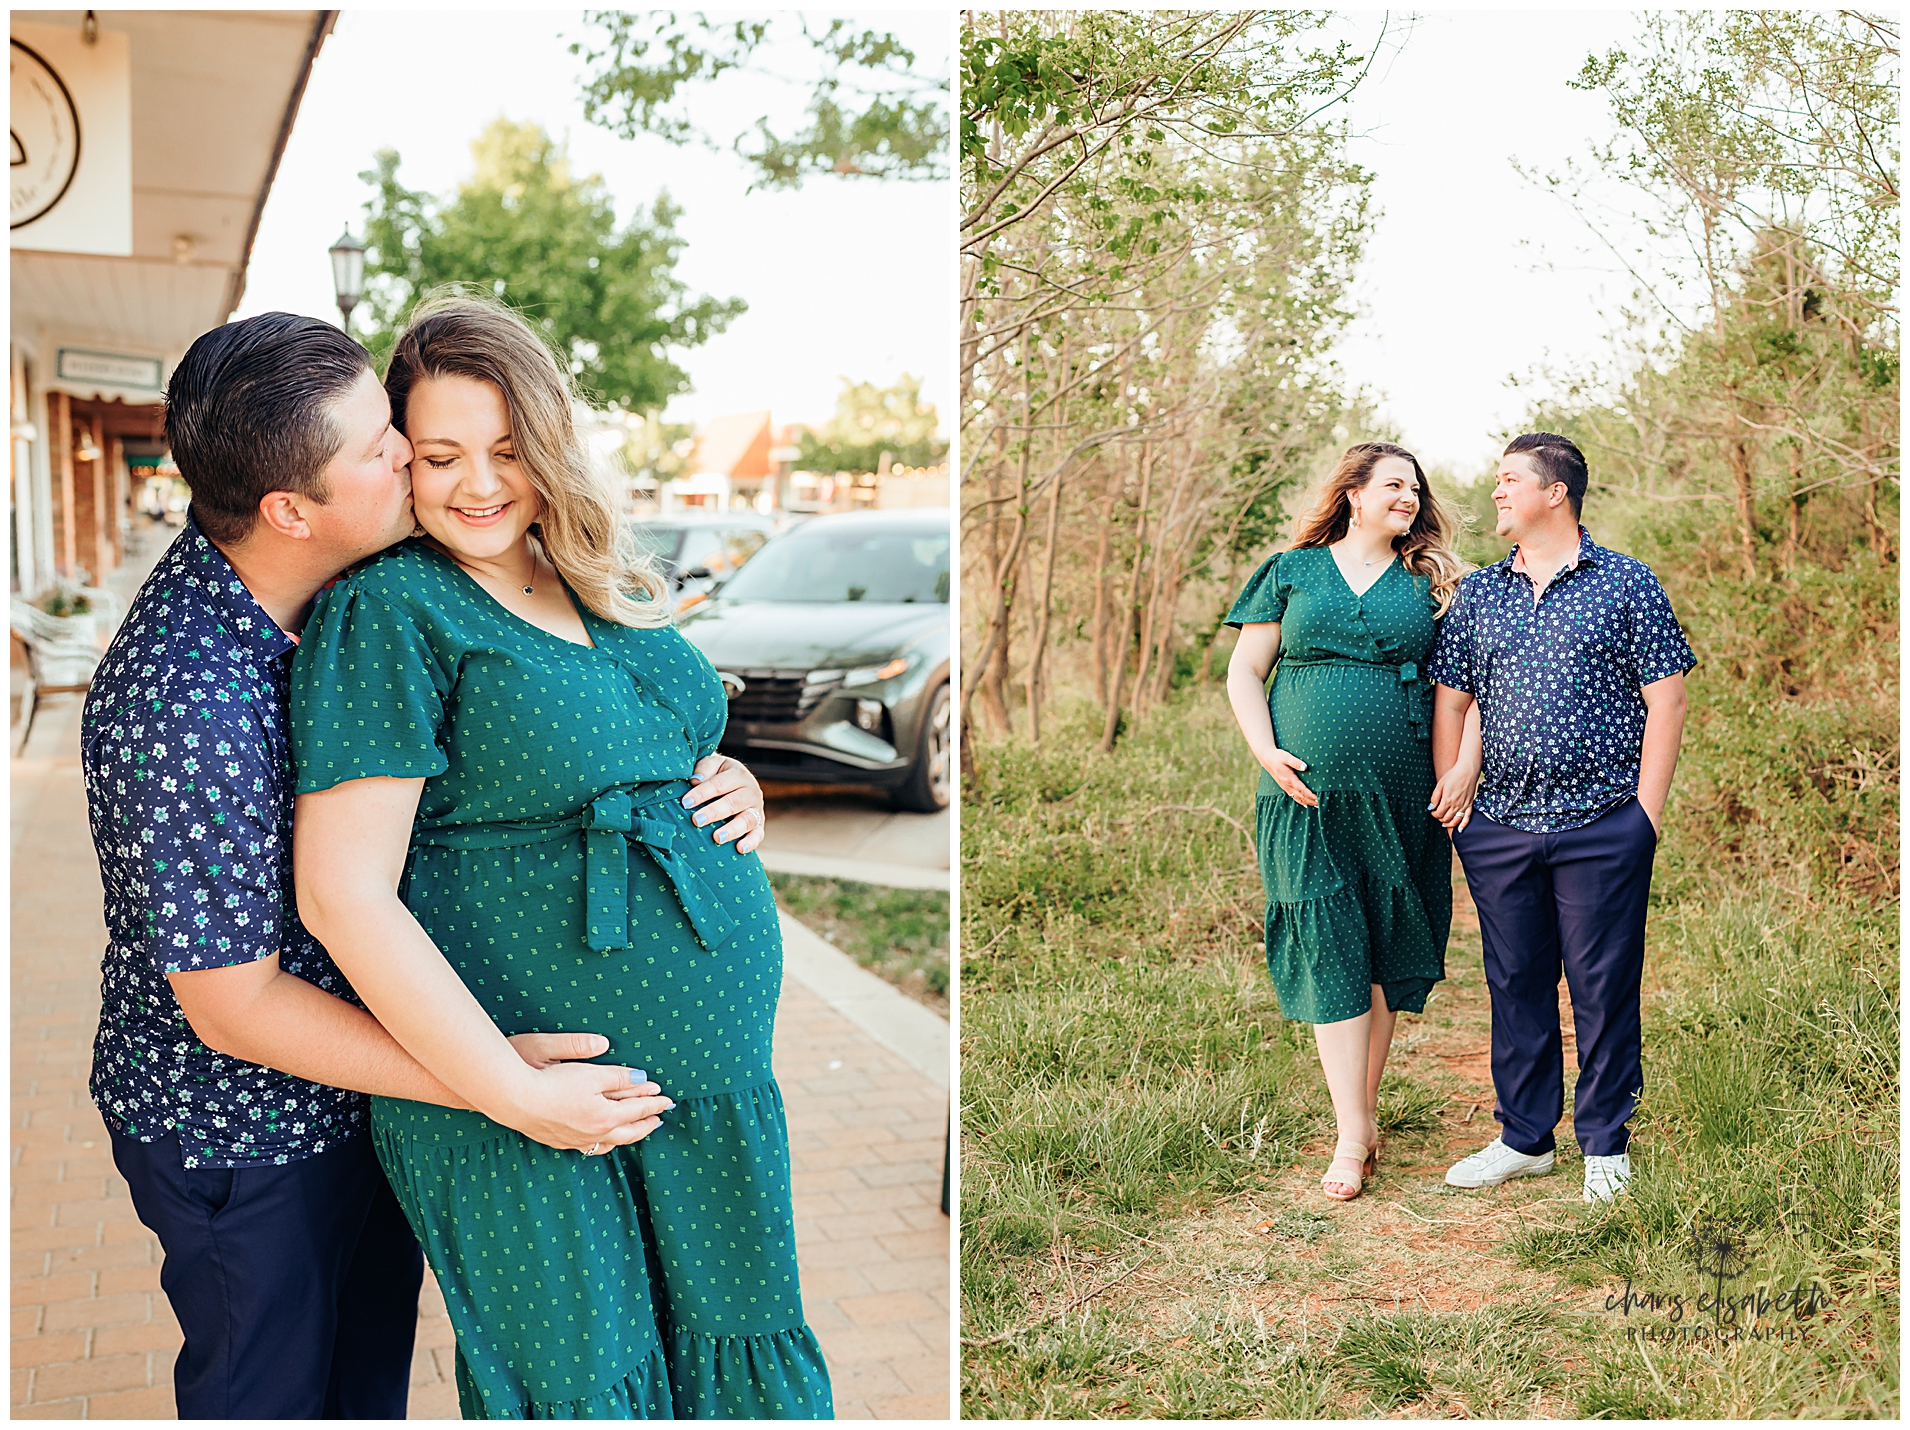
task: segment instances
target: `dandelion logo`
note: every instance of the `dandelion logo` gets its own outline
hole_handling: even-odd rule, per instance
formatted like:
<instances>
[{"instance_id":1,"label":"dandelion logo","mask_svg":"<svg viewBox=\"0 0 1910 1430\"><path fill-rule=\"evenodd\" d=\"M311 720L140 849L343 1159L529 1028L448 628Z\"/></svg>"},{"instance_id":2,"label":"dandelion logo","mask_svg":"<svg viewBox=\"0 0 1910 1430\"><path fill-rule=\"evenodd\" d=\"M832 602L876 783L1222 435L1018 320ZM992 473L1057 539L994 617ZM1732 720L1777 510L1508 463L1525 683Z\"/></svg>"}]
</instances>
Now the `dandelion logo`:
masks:
<instances>
[{"instance_id":1,"label":"dandelion logo","mask_svg":"<svg viewBox=\"0 0 1910 1430\"><path fill-rule=\"evenodd\" d=\"M1699 1271L1714 1280L1714 1311L1721 1300L1723 1282L1743 1273L1749 1265L1750 1259L1740 1219L1700 1215L1694 1221L1685 1248L1687 1257Z\"/></svg>"}]
</instances>

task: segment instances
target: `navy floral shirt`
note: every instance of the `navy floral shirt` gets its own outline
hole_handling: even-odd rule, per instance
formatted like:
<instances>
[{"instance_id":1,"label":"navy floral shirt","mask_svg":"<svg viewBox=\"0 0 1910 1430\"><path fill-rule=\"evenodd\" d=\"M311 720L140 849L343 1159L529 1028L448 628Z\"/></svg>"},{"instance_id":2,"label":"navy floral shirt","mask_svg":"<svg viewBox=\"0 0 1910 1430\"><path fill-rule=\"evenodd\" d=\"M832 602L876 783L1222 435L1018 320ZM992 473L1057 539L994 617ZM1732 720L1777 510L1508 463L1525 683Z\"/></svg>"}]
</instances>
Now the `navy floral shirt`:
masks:
<instances>
[{"instance_id":1,"label":"navy floral shirt","mask_svg":"<svg viewBox=\"0 0 1910 1430\"><path fill-rule=\"evenodd\" d=\"M92 832L100 861L109 941L103 963L103 1004L91 1080L93 1100L115 1131L147 1143L177 1132L187 1168L285 1164L332 1148L366 1127L366 1098L213 1052L193 1034L166 974L244 964L280 952L282 968L344 999L358 1001L324 950L296 915L290 847L294 792L287 723L290 654L296 643L261 608L222 555L190 519L136 597L96 676L82 715L82 755Z\"/></svg>"},{"instance_id":2,"label":"navy floral shirt","mask_svg":"<svg viewBox=\"0 0 1910 1430\"><path fill-rule=\"evenodd\" d=\"M1474 695L1481 709L1483 767L1475 807L1493 821L1533 833L1557 832L1585 826L1637 794L1641 751L1647 713L1640 687L1689 670L1697 663L1662 586L1645 563L1596 545L1583 527L1575 562L1558 573L1536 602L1517 547L1503 560L1465 577L1444 621L1428 673L1433 682Z\"/></svg>"}]
</instances>

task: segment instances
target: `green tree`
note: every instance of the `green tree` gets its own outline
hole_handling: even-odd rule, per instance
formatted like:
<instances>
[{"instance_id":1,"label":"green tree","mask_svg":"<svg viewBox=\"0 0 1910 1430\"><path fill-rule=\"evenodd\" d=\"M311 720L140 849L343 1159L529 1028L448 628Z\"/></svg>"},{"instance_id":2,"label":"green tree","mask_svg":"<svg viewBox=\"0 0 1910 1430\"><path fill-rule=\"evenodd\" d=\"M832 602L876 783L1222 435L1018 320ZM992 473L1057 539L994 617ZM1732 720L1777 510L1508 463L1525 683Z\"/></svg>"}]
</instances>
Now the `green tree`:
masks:
<instances>
[{"instance_id":1,"label":"green tree","mask_svg":"<svg viewBox=\"0 0 1910 1430\"><path fill-rule=\"evenodd\" d=\"M598 35L569 47L588 67L581 93L587 118L627 140L645 132L679 145L695 142L718 151L728 148L757 171L757 186L791 189L816 175L938 181L947 177L946 80L918 73L916 54L890 33L859 29L841 17L819 30L794 13L778 20L718 20L698 13L591 11L584 18ZM823 71L811 80L806 126L785 136L776 133L766 115L727 141L689 115L683 92L733 71L780 78L758 53L777 30L793 24Z\"/></svg>"},{"instance_id":2,"label":"green tree","mask_svg":"<svg viewBox=\"0 0 1910 1430\"><path fill-rule=\"evenodd\" d=\"M1605 95L1621 128L1617 140L1594 155L1599 167L1651 201L1644 216L1659 235L1680 234L1705 271L1714 313L1720 306L1720 290L1733 264L1771 235L1809 242L1809 274L1866 308L1893 312L1900 267L1896 213L1899 205L1898 26L1889 15L1800 11L1663 12L1645 17L1638 42L1588 59L1574 87Z\"/></svg>"},{"instance_id":3,"label":"green tree","mask_svg":"<svg viewBox=\"0 0 1910 1430\"><path fill-rule=\"evenodd\" d=\"M1588 59L1575 86L1605 96L1619 129L1613 142L1594 153L1595 167L1657 245L1649 263L1632 266L1642 293L1669 320L1672 336L1642 360L1623 402L1573 404L1634 488L1685 498L1727 498L1735 511L1737 559L1747 579L1769 570L1765 550L1785 528L1783 563L1799 553L1807 503L1856 493L1874 551L1888 558L1895 521L1883 507L1897 487L1899 411L1897 31L1891 18L1850 12L1676 12L1646 16L1634 44ZM1609 201L1571 170L1547 181L1586 214ZM1704 295L1696 320L1664 286L1697 275ZM1780 491L1788 509L1781 523L1769 519Z\"/></svg>"},{"instance_id":4,"label":"green tree","mask_svg":"<svg viewBox=\"0 0 1910 1430\"><path fill-rule=\"evenodd\" d=\"M962 39L961 401L964 610L972 614L962 700L999 732L1013 727L1010 684L1020 684L1030 738L1039 741L1043 702L1072 676L1088 675L1104 714L1102 748L1112 747L1127 719L1165 698L1184 662L1189 631L1210 642L1237 558L1262 550L1282 518L1282 494L1314 471L1322 448L1366 419L1334 366L1330 348L1351 312L1346 295L1369 223L1367 174L1346 158L1343 128L1321 118L1366 72L1378 47L1357 51L1326 34L1327 16L1297 12L971 12Z\"/></svg>"},{"instance_id":5,"label":"green tree","mask_svg":"<svg viewBox=\"0 0 1910 1430\"><path fill-rule=\"evenodd\" d=\"M817 430L801 433L799 464L806 470L864 472L879 471L884 451L895 466L928 467L944 458L949 445L935 436L939 420L934 406L920 400L920 379L904 373L894 385L883 389L869 382L852 382L844 377L834 416Z\"/></svg>"},{"instance_id":6,"label":"green tree","mask_svg":"<svg viewBox=\"0 0 1910 1430\"><path fill-rule=\"evenodd\" d=\"M694 425L690 423L665 423L652 411L639 421L632 419L628 425L628 435L619 453L621 463L630 475L658 485L681 474L694 443Z\"/></svg>"},{"instance_id":7,"label":"green tree","mask_svg":"<svg viewBox=\"0 0 1910 1430\"><path fill-rule=\"evenodd\" d=\"M963 172L962 246L990 272L990 240L1037 215L1068 189L1099 191L1102 202L1083 214L1094 222L1077 241L1099 240L1106 250L1102 276L1118 281L1133 259L1156 251L1158 227L1174 217L1181 201L1201 195L1146 178L1147 156L1160 145L1226 154L1241 163L1241 142L1290 139L1350 92L1372 63L1343 42L1307 48L1324 19L1308 11L1247 11L1087 12L1008 11L971 14L963 33L960 149ZM1104 158L1133 157L1139 170L1111 182Z\"/></svg>"},{"instance_id":8,"label":"green tree","mask_svg":"<svg viewBox=\"0 0 1910 1430\"><path fill-rule=\"evenodd\" d=\"M465 283L494 295L524 313L566 355L582 390L603 406L635 411L657 410L690 386L669 352L701 344L746 310L743 300L693 295L674 272L683 244L674 227L679 211L665 194L619 229L613 204L600 176L574 177L562 147L537 126L498 119L473 144L476 171L453 197L442 200L401 185L398 152L384 149L361 178L376 190L367 207L367 289L361 333L381 365L408 310L420 295L444 283Z\"/></svg>"}]
</instances>

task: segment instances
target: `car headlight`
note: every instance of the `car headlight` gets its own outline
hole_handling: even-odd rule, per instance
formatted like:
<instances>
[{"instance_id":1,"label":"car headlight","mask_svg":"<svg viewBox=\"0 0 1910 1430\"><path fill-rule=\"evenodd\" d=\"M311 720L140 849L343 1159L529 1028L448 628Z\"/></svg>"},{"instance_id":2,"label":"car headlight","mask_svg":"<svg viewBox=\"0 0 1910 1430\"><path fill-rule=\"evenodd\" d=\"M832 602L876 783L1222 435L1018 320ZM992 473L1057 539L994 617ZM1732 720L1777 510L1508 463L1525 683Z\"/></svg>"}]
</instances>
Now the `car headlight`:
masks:
<instances>
[{"instance_id":1,"label":"car headlight","mask_svg":"<svg viewBox=\"0 0 1910 1430\"><path fill-rule=\"evenodd\" d=\"M911 659L906 654L894 658L883 664L859 667L848 670L843 677L843 685L850 687L870 685L900 675L910 667Z\"/></svg>"}]
</instances>

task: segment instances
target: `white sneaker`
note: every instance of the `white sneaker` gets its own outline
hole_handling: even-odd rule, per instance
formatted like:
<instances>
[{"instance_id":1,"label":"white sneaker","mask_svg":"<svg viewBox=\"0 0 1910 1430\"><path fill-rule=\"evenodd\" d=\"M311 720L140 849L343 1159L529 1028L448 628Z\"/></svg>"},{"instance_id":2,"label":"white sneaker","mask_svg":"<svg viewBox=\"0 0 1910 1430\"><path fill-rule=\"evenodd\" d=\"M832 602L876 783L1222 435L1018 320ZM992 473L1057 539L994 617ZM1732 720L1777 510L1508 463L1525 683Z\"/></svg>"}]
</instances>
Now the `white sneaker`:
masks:
<instances>
[{"instance_id":1,"label":"white sneaker","mask_svg":"<svg viewBox=\"0 0 1910 1430\"><path fill-rule=\"evenodd\" d=\"M1514 1177L1546 1175L1554 1170L1555 1154L1552 1150L1536 1156L1520 1153L1506 1145L1502 1139L1495 1138L1486 1148L1465 1158L1449 1169L1445 1179L1449 1185L1469 1189L1498 1185Z\"/></svg>"},{"instance_id":2,"label":"white sneaker","mask_svg":"<svg viewBox=\"0 0 1910 1430\"><path fill-rule=\"evenodd\" d=\"M1597 1156L1587 1155L1584 1159L1585 1169L1583 1198L1584 1202L1609 1201L1631 1180L1632 1172L1628 1152L1611 1156Z\"/></svg>"}]
</instances>

